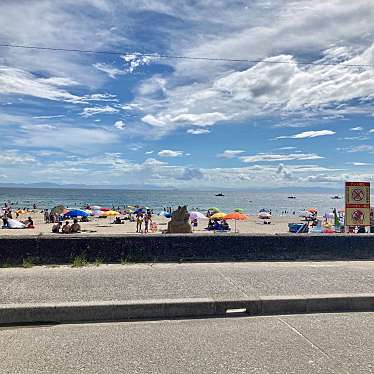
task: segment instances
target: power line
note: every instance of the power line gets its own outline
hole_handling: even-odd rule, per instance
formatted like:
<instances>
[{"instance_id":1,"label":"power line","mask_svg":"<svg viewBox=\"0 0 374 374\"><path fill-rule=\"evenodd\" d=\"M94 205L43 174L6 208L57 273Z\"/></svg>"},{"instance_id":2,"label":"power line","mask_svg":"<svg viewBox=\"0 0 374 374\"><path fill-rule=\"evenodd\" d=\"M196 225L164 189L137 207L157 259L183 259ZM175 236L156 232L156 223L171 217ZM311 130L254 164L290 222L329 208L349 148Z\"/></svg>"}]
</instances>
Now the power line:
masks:
<instances>
[{"instance_id":1,"label":"power line","mask_svg":"<svg viewBox=\"0 0 374 374\"><path fill-rule=\"evenodd\" d=\"M72 52L88 54L95 54L118 55L134 54L141 57L160 58L167 59L196 60L216 62L248 63L258 64L256 63L277 64L291 64L317 66L336 66L350 68L348 67L365 68L374 68L374 64L350 64L334 62L323 62L301 61L295 61L297 62L275 60L259 59L243 59L225 58L198 56L169 55L167 54L147 53L131 52L127 52L104 50L87 50L81 49L59 48L11 44L0 44L0 47L14 48L46 51L65 52L72 53Z\"/></svg>"}]
</instances>

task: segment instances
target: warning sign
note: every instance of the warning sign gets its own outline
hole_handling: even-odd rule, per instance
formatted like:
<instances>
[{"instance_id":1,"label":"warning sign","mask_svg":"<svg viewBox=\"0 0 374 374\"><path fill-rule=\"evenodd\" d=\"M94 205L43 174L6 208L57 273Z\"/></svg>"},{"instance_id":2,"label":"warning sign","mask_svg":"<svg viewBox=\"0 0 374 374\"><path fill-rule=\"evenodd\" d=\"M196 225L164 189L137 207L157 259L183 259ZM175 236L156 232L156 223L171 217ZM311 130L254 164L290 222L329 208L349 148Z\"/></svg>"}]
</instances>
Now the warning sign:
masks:
<instances>
[{"instance_id":1,"label":"warning sign","mask_svg":"<svg viewBox=\"0 0 374 374\"><path fill-rule=\"evenodd\" d=\"M368 208L346 208L345 225L348 226L370 226L370 209Z\"/></svg>"},{"instance_id":2,"label":"warning sign","mask_svg":"<svg viewBox=\"0 0 374 374\"><path fill-rule=\"evenodd\" d=\"M347 182L346 185L346 205L358 205L356 204L363 205L370 205L370 183L364 182Z\"/></svg>"},{"instance_id":3,"label":"warning sign","mask_svg":"<svg viewBox=\"0 0 374 374\"><path fill-rule=\"evenodd\" d=\"M346 206L345 225L348 226L370 226L370 182L346 182L345 199Z\"/></svg>"}]
</instances>

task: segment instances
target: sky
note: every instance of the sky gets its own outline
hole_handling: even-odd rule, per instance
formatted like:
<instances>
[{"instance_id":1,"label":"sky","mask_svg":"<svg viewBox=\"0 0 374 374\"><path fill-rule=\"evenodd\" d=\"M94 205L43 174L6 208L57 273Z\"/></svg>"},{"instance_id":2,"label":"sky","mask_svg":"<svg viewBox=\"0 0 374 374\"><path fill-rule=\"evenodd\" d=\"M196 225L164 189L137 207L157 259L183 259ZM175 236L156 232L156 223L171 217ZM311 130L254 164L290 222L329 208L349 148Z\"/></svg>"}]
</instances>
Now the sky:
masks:
<instances>
[{"instance_id":1,"label":"sky","mask_svg":"<svg viewBox=\"0 0 374 374\"><path fill-rule=\"evenodd\" d=\"M119 53L85 53L0 47L0 183L50 183L119 186L131 185L220 190L227 188L324 187L340 188L346 180L372 181L374 177L374 10L371 0L315 0L311 1L275 0L172 0L63 0L2 0L0 4L0 43L5 44L98 51L114 51Z\"/></svg>"}]
</instances>

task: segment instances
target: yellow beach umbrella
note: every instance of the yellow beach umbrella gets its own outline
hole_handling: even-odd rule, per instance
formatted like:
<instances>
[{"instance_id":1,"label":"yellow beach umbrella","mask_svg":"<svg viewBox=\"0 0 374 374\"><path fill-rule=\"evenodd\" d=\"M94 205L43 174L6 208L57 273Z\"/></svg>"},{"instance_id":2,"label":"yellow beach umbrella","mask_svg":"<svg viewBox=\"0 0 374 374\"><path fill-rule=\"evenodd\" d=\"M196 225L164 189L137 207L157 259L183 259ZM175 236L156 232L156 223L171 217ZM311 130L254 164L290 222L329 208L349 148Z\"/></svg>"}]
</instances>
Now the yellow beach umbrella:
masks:
<instances>
[{"instance_id":1,"label":"yellow beach umbrella","mask_svg":"<svg viewBox=\"0 0 374 374\"><path fill-rule=\"evenodd\" d=\"M115 216L120 215L120 213L116 211L111 210L104 213L106 214L104 215L109 216Z\"/></svg>"},{"instance_id":2,"label":"yellow beach umbrella","mask_svg":"<svg viewBox=\"0 0 374 374\"><path fill-rule=\"evenodd\" d=\"M221 220L219 219L224 219L226 215L226 213L221 212L217 212L219 213L216 213L208 218L212 219L216 219Z\"/></svg>"}]
</instances>

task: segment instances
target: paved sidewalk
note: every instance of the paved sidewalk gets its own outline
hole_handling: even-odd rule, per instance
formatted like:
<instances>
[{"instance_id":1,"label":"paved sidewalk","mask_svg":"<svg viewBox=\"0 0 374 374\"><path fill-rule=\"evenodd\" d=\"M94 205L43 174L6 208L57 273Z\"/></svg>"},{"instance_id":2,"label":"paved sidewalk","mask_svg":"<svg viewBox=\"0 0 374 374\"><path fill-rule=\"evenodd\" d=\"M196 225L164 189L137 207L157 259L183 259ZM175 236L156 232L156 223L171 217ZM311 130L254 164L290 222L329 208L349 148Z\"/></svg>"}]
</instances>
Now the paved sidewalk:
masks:
<instances>
[{"instance_id":1,"label":"paved sidewalk","mask_svg":"<svg viewBox=\"0 0 374 374\"><path fill-rule=\"evenodd\" d=\"M196 374L205 373L239 374L255 373L259 374L280 373L319 374L323 373L340 374L368 374L374 372L373 352L374 348L374 313L346 313L342 314L329 314L265 317L205 319L120 323L90 324L73 324L49 326L0 328L0 373L5 374L23 374L28 373L51 374L72 374L81 373L90 374L145 373Z\"/></svg>"},{"instance_id":2,"label":"paved sidewalk","mask_svg":"<svg viewBox=\"0 0 374 374\"><path fill-rule=\"evenodd\" d=\"M30 269L16 268L0 269L0 305L15 304L38 304L51 303L125 301L135 300L182 299L208 298L216 300L251 298L266 296L275 296L349 294L374 294L374 262L364 261L350 262L319 262L241 263L176 264L106 265L75 268L61 266L57 268L35 267Z\"/></svg>"}]
</instances>

